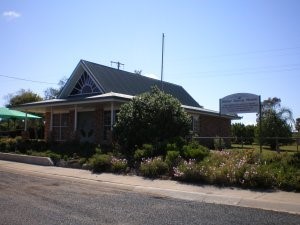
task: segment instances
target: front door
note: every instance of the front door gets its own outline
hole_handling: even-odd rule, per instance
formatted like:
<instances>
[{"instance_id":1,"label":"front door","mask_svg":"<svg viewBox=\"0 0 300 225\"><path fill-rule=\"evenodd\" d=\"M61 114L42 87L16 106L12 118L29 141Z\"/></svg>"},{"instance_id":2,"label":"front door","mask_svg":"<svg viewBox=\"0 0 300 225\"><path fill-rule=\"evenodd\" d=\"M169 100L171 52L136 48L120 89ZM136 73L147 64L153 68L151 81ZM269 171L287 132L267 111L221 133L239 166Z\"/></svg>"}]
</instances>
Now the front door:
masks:
<instances>
[{"instance_id":1,"label":"front door","mask_svg":"<svg viewBox=\"0 0 300 225\"><path fill-rule=\"evenodd\" d=\"M91 111L92 112L78 112L78 118L77 127L79 134L81 143L82 142L94 142L95 140L95 113Z\"/></svg>"}]
</instances>

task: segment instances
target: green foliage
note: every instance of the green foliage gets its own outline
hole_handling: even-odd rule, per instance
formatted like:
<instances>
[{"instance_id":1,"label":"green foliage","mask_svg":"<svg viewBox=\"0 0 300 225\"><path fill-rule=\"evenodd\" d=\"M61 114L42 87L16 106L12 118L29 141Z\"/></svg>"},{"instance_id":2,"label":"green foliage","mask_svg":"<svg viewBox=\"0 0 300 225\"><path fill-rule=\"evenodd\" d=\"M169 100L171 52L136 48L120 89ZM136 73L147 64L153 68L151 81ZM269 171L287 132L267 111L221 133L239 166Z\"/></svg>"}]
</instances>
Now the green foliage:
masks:
<instances>
[{"instance_id":1,"label":"green foliage","mask_svg":"<svg viewBox=\"0 0 300 225\"><path fill-rule=\"evenodd\" d=\"M181 160L180 153L179 151L167 151L166 157L165 158L165 162L168 164L169 168L173 168L174 166L178 165L178 164L180 161Z\"/></svg>"},{"instance_id":2,"label":"green foliage","mask_svg":"<svg viewBox=\"0 0 300 225\"><path fill-rule=\"evenodd\" d=\"M118 173L125 172L128 166L127 160L125 159L121 159L114 157L112 157L111 160L111 168L112 172Z\"/></svg>"},{"instance_id":3,"label":"green foliage","mask_svg":"<svg viewBox=\"0 0 300 225\"><path fill-rule=\"evenodd\" d=\"M233 185L248 188L279 188L283 190L290 190L300 191L300 180L299 157L298 153L293 155L272 153L261 155L252 150L246 151L227 151L215 152L201 162L197 162L194 160L183 161L178 166L174 168L174 178L186 181L201 182L223 185Z\"/></svg>"},{"instance_id":4,"label":"green foliage","mask_svg":"<svg viewBox=\"0 0 300 225\"><path fill-rule=\"evenodd\" d=\"M63 155L67 155L68 157L72 157L74 153L78 155L80 157L88 158L95 154L97 149L97 146L93 143L86 142L80 143L80 142L76 140L74 141L69 141L60 143L56 142L52 142L50 145L50 149L55 152L57 152ZM101 149L98 148L98 150L101 154Z\"/></svg>"},{"instance_id":5,"label":"green foliage","mask_svg":"<svg viewBox=\"0 0 300 225\"><path fill-rule=\"evenodd\" d=\"M183 148L183 154L184 158L189 159L195 159L196 161L200 161L204 159L205 157L209 155L209 149L201 145L198 142L194 141L193 141L188 144L189 145L184 145Z\"/></svg>"},{"instance_id":6,"label":"green foliage","mask_svg":"<svg viewBox=\"0 0 300 225\"><path fill-rule=\"evenodd\" d=\"M260 131L257 127L256 134L256 135L259 140L260 135L262 136L262 143L265 144L270 145L271 149L275 150L276 148L276 141L280 144L285 144L290 142L290 139L287 139L292 137L292 134L291 127L283 120L273 111L269 111L268 113L264 114L264 116L262 119L261 124L262 122L262 126L261 135ZM277 136L278 137L280 138L276 140ZM288 138L286 139L281 139L283 138Z\"/></svg>"},{"instance_id":7,"label":"green foliage","mask_svg":"<svg viewBox=\"0 0 300 225\"><path fill-rule=\"evenodd\" d=\"M300 132L300 118L297 118L295 124L295 128L298 132L299 134Z\"/></svg>"},{"instance_id":8,"label":"green foliage","mask_svg":"<svg viewBox=\"0 0 300 225\"><path fill-rule=\"evenodd\" d=\"M153 145L149 144L144 144L143 143L142 148L137 149L134 153L134 160L139 162L143 160L141 159L149 158L153 156L154 150Z\"/></svg>"},{"instance_id":9,"label":"green foliage","mask_svg":"<svg viewBox=\"0 0 300 225\"><path fill-rule=\"evenodd\" d=\"M21 89L21 90L14 94L12 94L8 95L9 103L5 106L9 107L13 107L18 105L32 102L41 101L42 99L38 94L34 93L30 90Z\"/></svg>"},{"instance_id":10,"label":"green foliage","mask_svg":"<svg viewBox=\"0 0 300 225\"><path fill-rule=\"evenodd\" d=\"M55 166L57 163L62 157L61 155L50 150L42 151L42 152L30 150L27 150L26 153L28 155L43 157L47 157L51 158L51 159L54 163Z\"/></svg>"},{"instance_id":11,"label":"green foliage","mask_svg":"<svg viewBox=\"0 0 300 225\"><path fill-rule=\"evenodd\" d=\"M291 156L291 160L290 163L296 167L296 168L300 169L300 152L295 152L297 153L294 153L292 157Z\"/></svg>"},{"instance_id":12,"label":"green foliage","mask_svg":"<svg viewBox=\"0 0 300 225\"><path fill-rule=\"evenodd\" d=\"M153 178L160 177L167 174L169 168L168 167L167 163L164 162L161 157L156 157L154 158L149 158L145 160L142 161L140 167L140 173L143 174L141 175L146 177Z\"/></svg>"},{"instance_id":13,"label":"green foliage","mask_svg":"<svg viewBox=\"0 0 300 225\"><path fill-rule=\"evenodd\" d=\"M49 150L45 152L45 156L48 157L52 158L51 159L54 163L55 164L61 159L61 155L57 153L52 152L52 151Z\"/></svg>"},{"instance_id":14,"label":"green foliage","mask_svg":"<svg viewBox=\"0 0 300 225\"><path fill-rule=\"evenodd\" d=\"M0 152L6 152L7 150L6 146L6 142L2 141L4 139L0 139Z\"/></svg>"},{"instance_id":15,"label":"green foliage","mask_svg":"<svg viewBox=\"0 0 300 225\"><path fill-rule=\"evenodd\" d=\"M271 149L276 150L276 141L280 144L290 143L289 137L290 139L292 136L292 125L294 122L291 110L287 108L281 106L281 99L274 97L276 98L270 98L263 101L262 106L261 120L262 128L261 133L258 127L256 131L256 136L257 140L260 140L259 136L266 137L262 139L262 144L270 145ZM276 140L276 137L282 138Z\"/></svg>"},{"instance_id":16,"label":"green foliage","mask_svg":"<svg viewBox=\"0 0 300 225\"><path fill-rule=\"evenodd\" d=\"M17 151L21 153L26 154L27 149L28 150L41 151L45 151L47 148L48 147L45 141L41 140L25 140L21 138L23 137L18 136L14 138L1 138L0 141L0 151L5 152L13 152Z\"/></svg>"},{"instance_id":17,"label":"green foliage","mask_svg":"<svg viewBox=\"0 0 300 225\"><path fill-rule=\"evenodd\" d=\"M234 143L241 144L242 142L245 144L251 144L254 142L255 130L255 126L253 125L249 125L245 126L244 124L240 123L236 123L231 125L231 132L233 137L235 137Z\"/></svg>"},{"instance_id":18,"label":"green foliage","mask_svg":"<svg viewBox=\"0 0 300 225\"><path fill-rule=\"evenodd\" d=\"M111 156L110 156L106 154L95 154L90 158L88 163L91 167L93 172L105 172L110 170L111 168Z\"/></svg>"},{"instance_id":19,"label":"green foliage","mask_svg":"<svg viewBox=\"0 0 300 225\"><path fill-rule=\"evenodd\" d=\"M171 143L173 144L168 143L166 147L166 151L168 152L169 151L180 151L180 149L177 145L176 143Z\"/></svg>"},{"instance_id":20,"label":"green foliage","mask_svg":"<svg viewBox=\"0 0 300 225\"><path fill-rule=\"evenodd\" d=\"M166 143L169 143L177 137L184 137L188 134L190 126L190 119L186 112L182 109L180 102L172 96L161 91L157 88L152 88L151 92L143 94L134 98L129 102L121 106L114 132L115 132L115 136L120 145L124 147L125 152L128 156L132 156L137 146L141 146L145 143L149 143L153 145L156 151L164 151ZM166 152L158 152L162 154Z\"/></svg>"}]
</instances>

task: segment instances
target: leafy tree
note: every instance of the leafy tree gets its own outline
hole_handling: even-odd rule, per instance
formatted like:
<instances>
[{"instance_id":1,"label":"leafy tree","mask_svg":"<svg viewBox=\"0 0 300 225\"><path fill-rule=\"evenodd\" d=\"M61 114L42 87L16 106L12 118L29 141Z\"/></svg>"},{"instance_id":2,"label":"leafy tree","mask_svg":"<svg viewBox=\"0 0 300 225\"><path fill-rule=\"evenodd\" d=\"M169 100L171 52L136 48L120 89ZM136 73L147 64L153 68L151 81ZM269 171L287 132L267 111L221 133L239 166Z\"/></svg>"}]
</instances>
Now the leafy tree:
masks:
<instances>
[{"instance_id":1,"label":"leafy tree","mask_svg":"<svg viewBox=\"0 0 300 225\"><path fill-rule=\"evenodd\" d=\"M43 100L38 94L34 93L30 90L29 90L22 89L17 92L13 94L9 94L7 97L8 100L8 104L6 104L6 107L14 107L22 104L39 101ZM28 123L28 129L30 137L31 138L37 138L39 134L37 133L43 133L43 129L44 125L42 121L43 120L29 120ZM7 121L7 125L5 129L14 129L19 127L19 128L23 126L23 124L22 120L12 119L8 119ZM13 120L13 124L9 125L9 120Z\"/></svg>"},{"instance_id":2,"label":"leafy tree","mask_svg":"<svg viewBox=\"0 0 300 225\"><path fill-rule=\"evenodd\" d=\"M300 118L297 118L296 120L295 127L298 132L300 132Z\"/></svg>"},{"instance_id":3,"label":"leafy tree","mask_svg":"<svg viewBox=\"0 0 300 225\"><path fill-rule=\"evenodd\" d=\"M165 145L170 142L179 137L185 137L189 132L191 122L187 113L182 109L181 104L178 100L172 97L172 96L161 91L157 87L153 87L151 92L145 93L132 99L133 100L121 106L118 116L118 120L115 126L114 134L117 140L127 153L132 155L136 147L139 147L146 143L153 144L155 151L163 151Z\"/></svg>"},{"instance_id":4,"label":"leafy tree","mask_svg":"<svg viewBox=\"0 0 300 225\"><path fill-rule=\"evenodd\" d=\"M285 107L281 107L281 99L274 97L276 98L269 98L263 101L262 106L262 126L261 135L263 138L261 143L270 145L271 149L276 149L276 138L279 137L278 143L282 144L287 143L291 140L287 139L292 137L292 126L294 122L292 112L291 110ZM257 138L260 134L259 129L257 129Z\"/></svg>"},{"instance_id":5,"label":"leafy tree","mask_svg":"<svg viewBox=\"0 0 300 225\"><path fill-rule=\"evenodd\" d=\"M64 77L58 82L58 88L52 88L54 87L47 88L44 92L44 99L47 100L53 99L58 97L59 94L67 81L67 79L68 78Z\"/></svg>"},{"instance_id":6,"label":"leafy tree","mask_svg":"<svg viewBox=\"0 0 300 225\"><path fill-rule=\"evenodd\" d=\"M14 94L9 94L7 98L8 98L8 104L5 106L9 107L13 107L18 105L32 102L41 101L42 99L38 94L34 93L30 90L20 89L22 90L20 90Z\"/></svg>"},{"instance_id":7,"label":"leafy tree","mask_svg":"<svg viewBox=\"0 0 300 225\"><path fill-rule=\"evenodd\" d=\"M236 140L234 141L237 143L241 143L242 141L246 144L251 144L254 142L255 130L255 126L253 125L249 125L245 126L245 125L241 123L231 124L231 130L232 136L234 136Z\"/></svg>"},{"instance_id":8,"label":"leafy tree","mask_svg":"<svg viewBox=\"0 0 300 225\"><path fill-rule=\"evenodd\" d=\"M268 99L263 101L262 106L262 116L266 115L271 112L275 112L277 115L279 117L292 127L292 126L294 123L293 115L292 111L288 108L284 107L281 106L281 99L276 97L272 98L268 98Z\"/></svg>"}]
</instances>

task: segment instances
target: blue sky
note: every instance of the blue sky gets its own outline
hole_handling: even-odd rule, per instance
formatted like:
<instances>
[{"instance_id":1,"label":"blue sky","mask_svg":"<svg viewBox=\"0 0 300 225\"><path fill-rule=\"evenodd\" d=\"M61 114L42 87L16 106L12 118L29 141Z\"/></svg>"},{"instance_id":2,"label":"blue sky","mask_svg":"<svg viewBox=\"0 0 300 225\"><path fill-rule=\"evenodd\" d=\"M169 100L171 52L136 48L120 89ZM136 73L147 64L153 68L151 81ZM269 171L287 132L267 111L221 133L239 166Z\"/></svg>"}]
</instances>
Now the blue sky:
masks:
<instances>
[{"instance_id":1,"label":"blue sky","mask_svg":"<svg viewBox=\"0 0 300 225\"><path fill-rule=\"evenodd\" d=\"M21 89L30 89L42 96L46 87L54 87L62 77L69 77L80 59L83 59L109 66L111 61L119 61L125 64L124 71L142 70L142 74L160 76L161 58L161 41L163 31L165 36L164 80L181 85L205 108L218 110L220 98L235 93L245 92L261 95L262 99L275 96L281 98L283 106L291 108L295 118L300 117L299 85L300 81L300 0L258 0L230 1L199 0L191 1L167 0L163 1L103 0L69 0L61 1L1 0L0 5L0 50L0 105L4 105L7 101L4 97ZM255 114L245 114L242 123L255 123ZM49 83L35 83L8 78L4 76L10 76Z\"/></svg>"}]
</instances>

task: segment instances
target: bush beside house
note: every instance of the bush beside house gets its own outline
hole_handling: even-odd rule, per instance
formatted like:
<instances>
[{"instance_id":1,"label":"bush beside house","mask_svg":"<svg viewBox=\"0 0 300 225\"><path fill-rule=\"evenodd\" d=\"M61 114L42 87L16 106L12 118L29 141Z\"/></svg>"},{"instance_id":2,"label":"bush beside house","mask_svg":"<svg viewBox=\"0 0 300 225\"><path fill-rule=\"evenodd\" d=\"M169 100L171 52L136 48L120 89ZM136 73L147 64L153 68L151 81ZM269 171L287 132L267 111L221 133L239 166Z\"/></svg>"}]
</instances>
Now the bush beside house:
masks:
<instances>
[{"instance_id":1,"label":"bush beside house","mask_svg":"<svg viewBox=\"0 0 300 225\"><path fill-rule=\"evenodd\" d=\"M153 150L155 155L165 154L164 150L166 145L181 137L186 137L189 133L191 125L191 121L189 116L183 109L180 102L169 94L160 91L157 87L153 87L151 92L145 93L132 99L132 101L122 105L118 114L118 118L114 130L115 139L122 148L124 154L129 157L133 158L135 150L146 143L150 144L154 147Z\"/></svg>"}]
</instances>

